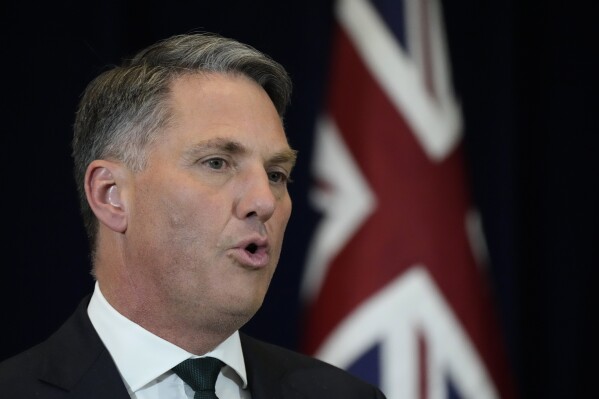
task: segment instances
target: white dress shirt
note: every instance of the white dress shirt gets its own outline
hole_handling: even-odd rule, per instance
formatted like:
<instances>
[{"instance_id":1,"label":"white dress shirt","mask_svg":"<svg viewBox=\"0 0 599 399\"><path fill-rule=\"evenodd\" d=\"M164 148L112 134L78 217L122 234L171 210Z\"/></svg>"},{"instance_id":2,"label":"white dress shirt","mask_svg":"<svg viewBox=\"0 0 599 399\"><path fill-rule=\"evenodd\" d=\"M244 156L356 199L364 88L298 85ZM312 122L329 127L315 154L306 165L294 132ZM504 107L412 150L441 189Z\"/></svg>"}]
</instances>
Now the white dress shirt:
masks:
<instances>
[{"instance_id":1,"label":"white dress shirt","mask_svg":"<svg viewBox=\"0 0 599 399\"><path fill-rule=\"evenodd\" d=\"M88 314L95 329L114 360L131 398L140 399L175 399L186 398L193 399L194 391L170 369L186 359L199 357L157 336L123 316L110 305L102 294L97 282L88 307ZM218 358L227 365L220 370L215 389L219 399L251 399L250 393L247 389L247 378L242 350L238 332L235 332L212 351L204 355Z\"/></svg>"}]
</instances>

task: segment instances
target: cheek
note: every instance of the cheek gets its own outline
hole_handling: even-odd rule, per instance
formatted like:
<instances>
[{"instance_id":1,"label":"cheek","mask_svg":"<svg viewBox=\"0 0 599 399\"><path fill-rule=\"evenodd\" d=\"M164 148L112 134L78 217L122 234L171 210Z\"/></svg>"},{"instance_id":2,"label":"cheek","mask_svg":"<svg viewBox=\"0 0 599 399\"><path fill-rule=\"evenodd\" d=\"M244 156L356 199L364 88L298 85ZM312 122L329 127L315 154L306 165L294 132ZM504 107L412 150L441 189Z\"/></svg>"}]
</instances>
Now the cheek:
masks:
<instances>
[{"instance_id":1,"label":"cheek","mask_svg":"<svg viewBox=\"0 0 599 399\"><path fill-rule=\"evenodd\" d=\"M205 192L191 182L172 177L169 179L162 178L158 181L147 181L138 191L137 201L132 217L132 221L136 226L139 234L145 236L147 241L166 250L172 247L176 247L174 252L183 251L179 256L197 246L200 240L207 241L224 221L219 221L218 216L222 214L225 206L224 202Z\"/></svg>"},{"instance_id":2,"label":"cheek","mask_svg":"<svg viewBox=\"0 0 599 399\"><path fill-rule=\"evenodd\" d=\"M289 196L287 195L285 199L282 201L281 206L281 223L283 231L284 231L290 218L292 210L292 202Z\"/></svg>"},{"instance_id":3,"label":"cheek","mask_svg":"<svg viewBox=\"0 0 599 399\"><path fill-rule=\"evenodd\" d=\"M292 206L289 197L287 199L281 202L273 216L267 223L270 227L270 233L276 234L277 239L279 242L279 247L282 243L284 235L291 213Z\"/></svg>"},{"instance_id":4,"label":"cheek","mask_svg":"<svg viewBox=\"0 0 599 399\"><path fill-rule=\"evenodd\" d=\"M196 194L197 195L180 195L164 199L162 207L165 211L164 216L165 227L167 227L173 239L183 240L183 244L196 243L200 240L203 242L210 242L216 232L222 231L227 219L224 215L225 201L214 201Z\"/></svg>"},{"instance_id":5,"label":"cheek","mask_svg":"<svg viewBox=\"0 0 599 399\"><path fill-rule=\"evenodd\" d=\"M186 175L183 176L175 174L161 179L160 184L149 185L151 192L146 193L148 198L154 198L154 204L152 204L154 211L162 214L167 223L174 228L187 227L195 225L196 228L201 227L196 225L199 220L210 219L222 213L225 203L223 196L198 183L196 179L191 178Z\"/></svg>"}]
</instances>

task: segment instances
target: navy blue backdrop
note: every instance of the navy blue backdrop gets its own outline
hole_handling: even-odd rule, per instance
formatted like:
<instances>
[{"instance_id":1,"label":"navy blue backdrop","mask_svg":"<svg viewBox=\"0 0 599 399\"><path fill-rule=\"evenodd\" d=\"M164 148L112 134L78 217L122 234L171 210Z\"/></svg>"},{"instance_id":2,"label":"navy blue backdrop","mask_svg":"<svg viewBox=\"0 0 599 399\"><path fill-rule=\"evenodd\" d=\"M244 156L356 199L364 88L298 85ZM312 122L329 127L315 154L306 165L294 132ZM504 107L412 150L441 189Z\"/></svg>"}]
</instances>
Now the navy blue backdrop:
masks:
<instances>
[{"instance_id":1,"label":"navy blue backdrop","mask_svg":"<svg viewBox=\"0 0 599 399\"><path fill-rule=\"evenodd\" d=\"M591 43L599 34L590 10L543 1L482 2L474 0L444 1L455 83L464 112L466 145L472 189L483 218L489 248L498 312L509 346L509 356L522 398L585 398L593 393L592 366L597 363L596 327L592 326L598 296L593 288L599 263L599 176L599 127L596 114L596 45ZM309 207L306 194L310 182L309 169L314 119L319 111L326 78L333 1L311 0L285 2L272 0L211 2L179 0L168 1L109 0L82 2L3 2L2 7L2 175L2 264L0 274L0 360L10 356L47 337L73 310L81 298L92 289L87 244L79 216L69 150L73 115L81 90L103 67L162 37L193 30L209 30L244 41L273 56L288 68L296 87L286 121L290 143L301 152L291 191L295 208L287 233L283 256L263 307L244 329L255 336L296 349L302 330L297 293L307 243L318 216Z\"/></svg>"}]
</instances>

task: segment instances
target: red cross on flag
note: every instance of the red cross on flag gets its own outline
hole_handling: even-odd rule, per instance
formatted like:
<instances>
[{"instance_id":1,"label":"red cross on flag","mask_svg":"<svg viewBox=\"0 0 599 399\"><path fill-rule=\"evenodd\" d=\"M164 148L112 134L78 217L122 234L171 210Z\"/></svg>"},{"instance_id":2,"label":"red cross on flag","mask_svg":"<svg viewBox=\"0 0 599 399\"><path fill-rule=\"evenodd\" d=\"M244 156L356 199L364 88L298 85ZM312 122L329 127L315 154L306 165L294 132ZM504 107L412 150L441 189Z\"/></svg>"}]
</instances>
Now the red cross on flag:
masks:
<instances>
[{"instance_id":1,"label":"red cross on flag","mask_svg":"<svg viewBox=\"0 0 599 399\"><path fill-rule=\"evenodd\" d=\"M311 243L302 289L306 310L305 350L379 386L389 399L436 399L445 398L484 399L513 397L506 371L503 349L481 257L484 247L479 220L469 197L461 143L462 129L461 112L452 88L440 6L437 0L407 0L400 2L377 0L341 0L336 3L336 28L326 107L317 127L312 171L317 183L310 198L322 216Z\"/></svg>"}]
</instances>

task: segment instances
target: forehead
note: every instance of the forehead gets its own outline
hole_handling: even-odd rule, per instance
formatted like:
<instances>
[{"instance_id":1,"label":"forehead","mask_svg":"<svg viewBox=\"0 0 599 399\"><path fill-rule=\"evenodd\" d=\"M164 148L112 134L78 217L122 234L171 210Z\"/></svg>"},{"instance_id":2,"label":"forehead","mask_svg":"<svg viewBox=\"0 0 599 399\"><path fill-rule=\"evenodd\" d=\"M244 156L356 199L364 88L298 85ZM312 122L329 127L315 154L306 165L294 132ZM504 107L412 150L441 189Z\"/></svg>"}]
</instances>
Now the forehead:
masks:
<instances>
[{"instance_id":1,"label":"forehead","mask_svg":"<svg viewBox=\"0 0 599 399\"><path fill-rule=\"evenodd\" d=\"M170 98L174 106L180 107L185 105L183 101L190 105L198 105L201 103L212 102L216 99L222 99L226 98L240 100L249 97L254 97L259 98L263 101L262 106L272 107L276 113L276 108L265 90L255 81L243 74L239 73L199 72L195 73L185 73L175 78L169 85L170 93ZM189 104L190 101L195 104Z\"/></svg>"},{"instance_id":2,"label":"forehead","mask_svg":"<svg viewBox=\"0 0 599 399\"><path fill-rule=\"evenodd\" d=\"M171 83L169 105L171 115L166 136L171 136L169 140L184 141L188 143L223 138L264 147L272 147L279 152L283 146L289 148L280 116L265 90L252 80L242 75L214 73L183 74Z\"/></svg>"},{"instance_id":3,"label":"forehead","mask_svg":"<svg viewBox=\"0 0 599 399\"><path fill-rule=\"evenodd\" d=\"M200 73L186 74L174 79L170 86L170 104L174 112L174 117L187 117L192 116L201 117L205 119L223 119L227 116L245 117L251 119L260 118L270 118L274 115L280 120L274 105L265 90L257 83L244 75L208 72Z\"/></svg>"}]
</instances>

